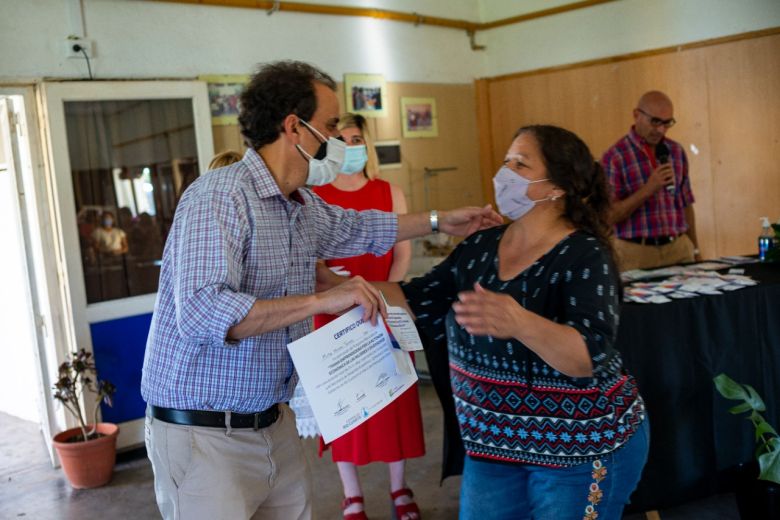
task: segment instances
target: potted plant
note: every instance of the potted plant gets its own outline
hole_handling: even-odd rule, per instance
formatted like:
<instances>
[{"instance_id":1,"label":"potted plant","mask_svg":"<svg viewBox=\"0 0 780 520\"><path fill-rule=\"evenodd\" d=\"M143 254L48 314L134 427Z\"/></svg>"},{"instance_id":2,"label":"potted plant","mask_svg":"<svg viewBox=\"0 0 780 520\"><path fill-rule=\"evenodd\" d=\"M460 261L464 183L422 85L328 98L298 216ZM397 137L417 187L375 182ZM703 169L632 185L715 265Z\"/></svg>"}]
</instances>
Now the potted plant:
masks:
<instances>
[{"instance_id":1,"label":"potted plant","mask_svg":"<svg viewBox=\"0 0 780 520\"><path fill-rule=\"evenodd\" d=\"M728 399L741 401L743 402L729 409L729 412L736 415L749 412L747 419L752 423L755 429L756 448L756 462L744 466L743 476L737 484L737 503L741 519L772 518L780 518L780 437L773 427L768 423L760 413L766 410L765 404L754 388L749 385L740 385L724 374L720 374L714 378L715 386L721 395Z\"/></svg>"},{"instance_id":2,"label":"potted plant","mask_svg":"<svg viewBox=\"0 0 780 520\"><path fill-rule=\"evenodd\" d=\"M96 376L96 367L91 353L82 349L74 353L59 366L58 379L54 387L54 397L77 419L79 426L62 432L54 436L53 442L66 476L74 488L90 488L100 486L110 482L115 462L116 442L120 427L112 423L97 423L97 412L101 401L111 406L116 387L108 381L97 381ZM93 422L88 424L88 417L82 406L85 394L97 396L92 413Z\"/></svg>"}]
</instances>

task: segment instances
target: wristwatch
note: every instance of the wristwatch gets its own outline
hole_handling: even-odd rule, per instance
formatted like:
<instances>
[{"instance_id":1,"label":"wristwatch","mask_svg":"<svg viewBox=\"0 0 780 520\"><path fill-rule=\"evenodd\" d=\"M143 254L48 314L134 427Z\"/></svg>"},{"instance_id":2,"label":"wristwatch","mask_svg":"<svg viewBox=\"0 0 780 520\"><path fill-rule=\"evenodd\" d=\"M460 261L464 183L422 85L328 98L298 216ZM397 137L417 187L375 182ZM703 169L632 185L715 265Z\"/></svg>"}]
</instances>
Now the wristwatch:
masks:
<instances>
[{"instance_id":1,"label":"wristwatch","mask_svg":"<svg viewBox=\"0 0 780 520\"><path fill-rule=\"evenodd\" d=\"M436 210L431 210L429 216L430 224L432 233L438 233L439 231L438 211Z\"/></svg>"}]
</instances>

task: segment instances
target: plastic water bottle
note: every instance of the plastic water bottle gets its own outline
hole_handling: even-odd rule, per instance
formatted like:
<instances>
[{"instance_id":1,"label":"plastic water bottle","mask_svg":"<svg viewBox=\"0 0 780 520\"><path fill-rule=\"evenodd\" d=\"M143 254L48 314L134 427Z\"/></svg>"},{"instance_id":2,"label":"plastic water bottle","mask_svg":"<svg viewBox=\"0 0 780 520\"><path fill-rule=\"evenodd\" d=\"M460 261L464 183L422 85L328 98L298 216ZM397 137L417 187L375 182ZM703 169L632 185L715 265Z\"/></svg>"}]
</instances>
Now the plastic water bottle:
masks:
<instances>
[{"instance_id":1,"label":"plastic water bottle","mask_svg":"<svg viewBox=\"0 0 780 520\"><path fill-rule=\"evenodd\" d=\"M773 245L773 234L768 217L761 217L762 225L762 234L758 237L759 261L765 261L766 255Z\"/></svg>"}]
</instances>

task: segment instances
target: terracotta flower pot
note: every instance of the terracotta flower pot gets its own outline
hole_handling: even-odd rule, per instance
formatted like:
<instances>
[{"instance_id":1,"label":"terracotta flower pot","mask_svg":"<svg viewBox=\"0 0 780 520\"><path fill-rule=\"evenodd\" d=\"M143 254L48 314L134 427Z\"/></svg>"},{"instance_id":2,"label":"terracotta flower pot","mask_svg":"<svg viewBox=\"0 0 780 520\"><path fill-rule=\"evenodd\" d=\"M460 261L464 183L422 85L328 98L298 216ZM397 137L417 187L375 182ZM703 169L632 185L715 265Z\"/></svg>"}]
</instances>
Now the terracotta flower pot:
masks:
<instances>
[{"instance_id":1,"label":"terracotta flower pot","mask_svg":"<svg viewBox=\"0 0 780 520\"><path fill-rule=\"evenodd\" d=\"M54 436L53 442L65 473L73 488L95 488L106 484L111 480L116 458L116 444L119 428L116 424L108 423L98 423L97 432L105 436L83 442L67 442L71 438L81 435L81 428L75 428L64 431Z\"/></svg>"}]
</instances>

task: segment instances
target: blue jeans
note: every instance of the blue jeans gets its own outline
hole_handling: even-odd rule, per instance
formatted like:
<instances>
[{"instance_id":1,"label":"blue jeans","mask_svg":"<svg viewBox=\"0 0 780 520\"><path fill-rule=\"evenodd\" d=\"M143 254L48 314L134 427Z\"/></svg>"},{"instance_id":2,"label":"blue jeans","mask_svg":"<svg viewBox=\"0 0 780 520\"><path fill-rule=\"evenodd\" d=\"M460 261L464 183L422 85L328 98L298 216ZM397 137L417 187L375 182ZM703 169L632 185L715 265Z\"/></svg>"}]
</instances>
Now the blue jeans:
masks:
<instances>
[{"instance_id":1,"label":"blue jeans","mask_svg":"<svg viewBox=\"0 0 780 520\"><path fill-rule=\"evenodd\" d=\"M460 520L466 520L579 520L597 518L601 520L620 520L624 506L638 483L647 458L649 446L649 424L647 418L624 446L596 461L571 467L555 468L533 465L513 465L481 461L467 456L464 468L460 499Z\"/></svg>"}]
</instances>

